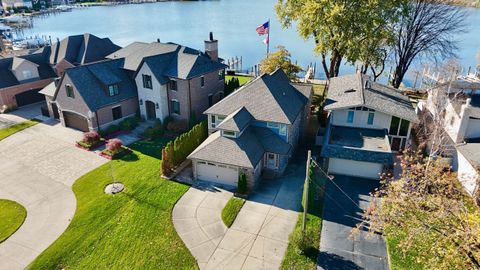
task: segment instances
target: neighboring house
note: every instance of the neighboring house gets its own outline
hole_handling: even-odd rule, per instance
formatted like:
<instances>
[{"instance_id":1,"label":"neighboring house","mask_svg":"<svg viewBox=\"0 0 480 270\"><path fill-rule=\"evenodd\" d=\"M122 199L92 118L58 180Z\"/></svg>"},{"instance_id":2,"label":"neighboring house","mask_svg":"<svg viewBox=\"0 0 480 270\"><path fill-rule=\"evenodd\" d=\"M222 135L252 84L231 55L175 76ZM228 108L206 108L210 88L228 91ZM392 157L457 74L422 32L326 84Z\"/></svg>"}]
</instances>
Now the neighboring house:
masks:
<instances>
[{"instance_id":1,"label":"neighboring house","mask_svg":"<svg viewBox=\"0 0 480 270\"><path fill-rule=\"evenodd\" d=\"M122 69L125 59L119 59L115 60L107 60L72 68L66 69L64 74L58 82L58 86L51 84L41 92L51 99L49 110L51 115L58 116L63 125L84 131L97 130L105 128L120 121L124 118L134 116L138 108L138 104L136 88L133 81L125 70Z\"/></svg>"},{"instance_id":2,"label":"neighboring house","mask_svg":"<svg viewBox=\"0 0 480 270\"><path fill-rule=\"evenodd\" d=\"M15 108L44 100L43 95L37 93L47 85L52 82L57 75L49 63L50 47L45 47L36 52L31 54L0 59L0 108L5 106L11 109Z\"/></svg>"},{"instance_id":3,"label":"neighboring house","mask_svg":"<svg viewBox=\"0 0 480 270\"><path fill-rule=\"evenodd\" d=\"M54 66L59 77L63 76L64 69L72 67L86 64L103 60L112 53L122 48L115 44L108 38L100 38L94 35L87 33L86 34L69 36L59 41L55 42L52 46L52 52L50 56L50 63Z\"/></svg>"},{"instance_id":4,"label":"neighboring house","mask_svg":"<svg viewBox=\"0 0 480 270\"><path fill-rule=\"evenodd\" d=\"M221 101L209 108L205 113L208 117L208 128L211 135L196 149L189 156L193 164L193 174L195 179L209 181L236 187L240 172L246 175L249 188L253 188L263 171L270 171L277 175L282 174L299 141L309 114L309 108L312 89L310 85L296 85L291 83L283 71L280 69L271 74L265 74L248 83Z\"/></svg>"},{"instance_id":5,"label":"neighboring house","mask_svg":"<svg viewBox=\"0 0 480 270\"><path fill-rule=\"evenodd\" d=\"M31 0L1 0L2 5L5 10L9 9L10 8L32 8L33 6L33 4Z\"/></svg>"},{"instance_id":6,"label":"neighboring house","mask_svg":"<svg viewBox=\"0 0 480 270\"><path fill-rule=\"evenodd\" d=\"M466 76L460 76L452 80L443 81L437 77L436 86L427 90L428 96L427 100L419 104L419 107L423 109L424 105L431 115L436 115L441 107L445 130L452 142L452 149L448 149L445 154L452 158L452 167L454 171L457 171L459 180L470 194L474 194L478 184L477 183L479 175L480 161L480 72Z\"/></svg>"},{"instance_id":7,"label":"neighboring house","mask_svg":"<svg viewBox=\"0 0 480 270\"><path fill-rule=\"evenodd\" d=\"M381 172L387 167L393 165L393 153L405 148L409 144L411 126L411 122L419 122L416 113L408 98L397 90L370 80L368 76L360 74L351 74L330 79L325 109L330 114L321 154L327 160L329 173L356 176L360 177L378 179Z\"/></svg>"},{"instance_id":8,"label":"neighboring house","mask_svg":"<svg viewBox=\"0 0 480 270\"><path fill-rule=\"evenodd\" d=\"M212 33L209 40L205 41L205 52L200 51L173 43L144 43L136 42L108 56L112 59L125 58L124 68L133 74L137 86L140 110L141 116L146 119L159 119L163 121L168 115L175 119L188 121L194 115L197 120L201 119L203 111L222 99L224 95L224 76L226 67L218 57L218 41L213 39Z\"/></svg>"}]
</instances>

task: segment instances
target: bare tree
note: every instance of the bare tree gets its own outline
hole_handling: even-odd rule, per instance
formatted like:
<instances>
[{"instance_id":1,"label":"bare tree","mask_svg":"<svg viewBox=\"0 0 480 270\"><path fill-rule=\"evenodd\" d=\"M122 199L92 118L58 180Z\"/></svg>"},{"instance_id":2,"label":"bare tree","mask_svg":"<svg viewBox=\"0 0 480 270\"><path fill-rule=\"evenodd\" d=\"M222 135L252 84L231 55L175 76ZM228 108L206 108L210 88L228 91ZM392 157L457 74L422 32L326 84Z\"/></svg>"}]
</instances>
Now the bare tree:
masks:
<instances>
[{"instance_id":1,"label":"bare tree","mask_svg":"<svg viewBox=\"0 0 480 270\"><path fill-rule=\"evenodd\" d=\"M424 57L436 61L455 56L455 53L458 49L454 35L465 31L465 26L464 22L467 15L465 10L455 6L446 4L443 0L414 0L412 1L406 1L404 15L400 19L393 27L396 36L395 44L393 48L395 67L392 82L393 87L398 88L401 84L405 75L413 61Z\"/></svg>"}]
</instances>

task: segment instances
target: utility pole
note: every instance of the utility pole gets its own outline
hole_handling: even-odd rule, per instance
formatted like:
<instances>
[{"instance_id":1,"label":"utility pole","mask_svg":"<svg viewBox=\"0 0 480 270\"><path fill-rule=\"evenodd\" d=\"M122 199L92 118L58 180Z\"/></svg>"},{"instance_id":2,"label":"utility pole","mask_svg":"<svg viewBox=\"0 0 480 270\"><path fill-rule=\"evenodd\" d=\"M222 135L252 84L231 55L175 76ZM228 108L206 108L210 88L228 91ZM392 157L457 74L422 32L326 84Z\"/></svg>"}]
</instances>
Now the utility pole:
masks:
<instances>
[{"instance_id":1,"label":"utility pole","mask_svg":"<svg viewBox=\"0 0 480 270\"><path fill-rule=\"evenodd\" d=\"M306 174L304 186L304 194L303 199L304 209L302 223L302 232L305 232L306 228L306 222L308 209L309 193L309 189L310 175L309 177L310 171L311 151L312 150L308 150L306 168Z\"/></svg>"}]
</instances>

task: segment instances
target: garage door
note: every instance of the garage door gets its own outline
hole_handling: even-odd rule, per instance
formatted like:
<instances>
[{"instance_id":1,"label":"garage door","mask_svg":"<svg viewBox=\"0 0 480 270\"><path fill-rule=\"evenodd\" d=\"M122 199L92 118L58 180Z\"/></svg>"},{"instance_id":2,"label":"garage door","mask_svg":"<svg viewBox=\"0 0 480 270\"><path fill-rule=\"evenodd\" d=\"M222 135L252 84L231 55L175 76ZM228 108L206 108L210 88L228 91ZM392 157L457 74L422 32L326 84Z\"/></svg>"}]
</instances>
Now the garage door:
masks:
<instances>
[{"instance_id":1,"label":"garage door","mask_svg":"<svg viewBox=\"0 0 480 270\"><path fill-rule=\"evenodd\" d=\"M329 161L329 173L334 174L348 175L353 176L367 178L375 179L379 179L379 173L381 173L383 169L383 165L378 163L365 162L349 160L344 159L330 158Z\"/></svg>"},{"instance_id":2,"label":"garage door","mask_svg":"<svg viewBox=\"0 0 480 270\"><path fill-rule=\"evenodd\" d=\"M237 169L232 167L216 164L204 162L197 162L196 168L197 174L197 178L200 180L208 181L231 186L237 186L238 177L238 173Z\"/></svg>"},{"instance_id":3,"label":"garage door","mask_svg":"<svg viewBox=\"0 0 480 270\"><path fill-rule=\"evenodd\" d=\"M70 112L63 112L65 123L66 126L69 127L83 131L89 131L88 126L88 122L86 118L80 115Z\"/></svg>"},{"instance_id":4,"label":"garage door","mask_svg":"<svg viewBox=\"0 0 480 270\"><path fill-rule=\"evenodd\" d=\"M45 101L45 97L43 94L37 93L42 89L38 89L34 90L31 90L15 95L16 103L17 101L17 106L19 107L39 102L44 101Z\"/></svg>"}]
</instances>

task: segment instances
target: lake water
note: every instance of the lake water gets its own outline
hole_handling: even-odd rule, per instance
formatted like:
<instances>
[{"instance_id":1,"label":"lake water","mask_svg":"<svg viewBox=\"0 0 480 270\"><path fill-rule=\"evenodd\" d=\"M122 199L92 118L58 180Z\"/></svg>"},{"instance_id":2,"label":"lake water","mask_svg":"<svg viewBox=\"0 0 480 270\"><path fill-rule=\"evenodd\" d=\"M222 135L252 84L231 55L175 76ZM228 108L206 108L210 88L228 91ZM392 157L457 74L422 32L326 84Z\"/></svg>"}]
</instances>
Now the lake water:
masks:
<instances>
[{"instance_id":1,"label":"lake water","mask_svg":"<svg viewBox=\"0 0 480 270\"><path fill-rule=\"evenodd\" d=\"M169 41L199 49L203 49L203 40L207 38L210 31L214 32L214 36L219 40L219 52L221 57L227 58L243 56L243 69L249 68L260 61L266 54L266 47L262 42L264 36L258 36L255 29L270 18L271 22L270 49L272 51L276 45L283 45L292 53L292 59L303 67L311 63L317 62L317 78L324 78L320 57L316 57L313 52L314 42L310 40L305 41L298 36L295 29L282 29L274 11L275 0L220 0L218 1L198 1L162 2L158 3L85 8L34 19L34 28L24 30L26 35L42 35L51 36L53 40L71 35L89 32L100 37L109 37L117 44L123 46L135 41L152 42L159 38L163 42ZM468 20L469 32L458 36L460 50L458 54L463 67L475 66L477 62L476 55L480 49L480 9L468 8ZM354 67L345 63L341 68L341 73L354 72Z\"/></svg>"}]
</instances>

